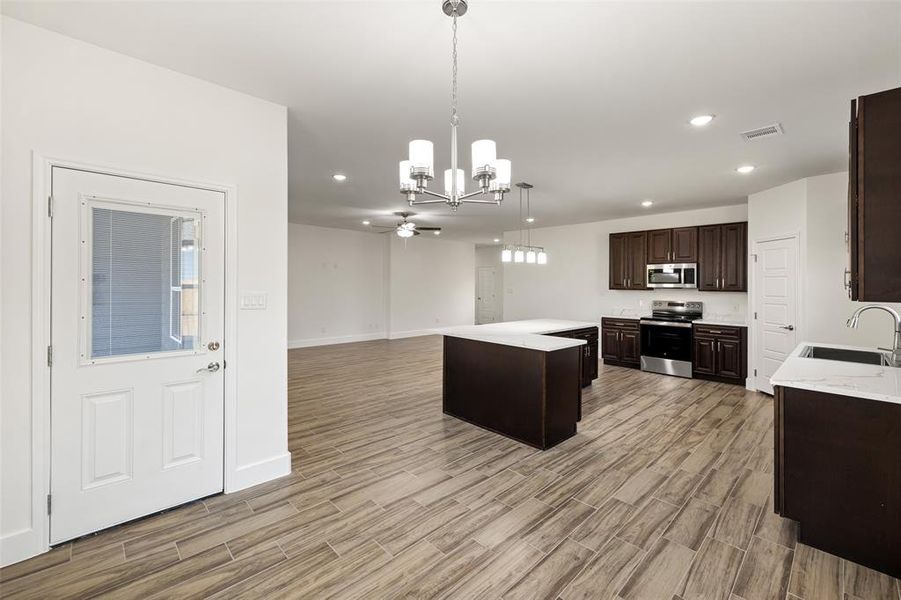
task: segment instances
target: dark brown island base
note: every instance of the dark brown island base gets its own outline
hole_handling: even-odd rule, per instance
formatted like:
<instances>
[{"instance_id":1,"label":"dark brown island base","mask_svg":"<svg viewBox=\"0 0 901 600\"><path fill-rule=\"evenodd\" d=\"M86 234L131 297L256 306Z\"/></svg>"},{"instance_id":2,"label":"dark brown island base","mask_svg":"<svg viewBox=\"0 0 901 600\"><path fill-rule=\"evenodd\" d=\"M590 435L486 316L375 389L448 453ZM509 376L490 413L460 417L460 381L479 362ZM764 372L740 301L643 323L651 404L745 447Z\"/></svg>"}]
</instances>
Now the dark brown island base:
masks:
<instances>
[{"instance_id":1,"label":"dark brown island base","mask_svg":"<svg viewBox=\"0 0 901 600\"><path fill-rule=\"evenodd\" d=\"M545 450L575 435L578 421L581 417L581 391L584 378L588 383L597 376L597 327L591 323L553 320L532 320L458 328L444 330L443 391L443 409L444 413L537 448Z\"/></svg>"}]
</instances>

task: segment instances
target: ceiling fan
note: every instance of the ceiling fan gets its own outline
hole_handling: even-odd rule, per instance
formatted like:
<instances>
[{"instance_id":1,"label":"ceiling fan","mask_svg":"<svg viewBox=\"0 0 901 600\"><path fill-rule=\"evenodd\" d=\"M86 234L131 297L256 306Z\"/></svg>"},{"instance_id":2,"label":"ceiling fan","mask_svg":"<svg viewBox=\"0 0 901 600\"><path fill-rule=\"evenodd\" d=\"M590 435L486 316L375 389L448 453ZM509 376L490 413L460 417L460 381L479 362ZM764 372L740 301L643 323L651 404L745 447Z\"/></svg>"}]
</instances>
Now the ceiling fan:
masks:
<instances>
[{"instance_id":1,"label":"ceiling fan","mask_svg":"<svg viewBox=\"0 0 901 600\"><path fill-rule=\"evenodd\" d=\"M395 212L394 215L401 218L401 221L392 226L381 226L375 225L374 228L383 229L382 233L388 233L393 232L400 237L407 238L426 232L431 231L435 235L439 235L441 231L442 227L435 227L419 226L415 223L407 219L414 216L417 213L409 212Z\"/></svg>"}]
</instances>

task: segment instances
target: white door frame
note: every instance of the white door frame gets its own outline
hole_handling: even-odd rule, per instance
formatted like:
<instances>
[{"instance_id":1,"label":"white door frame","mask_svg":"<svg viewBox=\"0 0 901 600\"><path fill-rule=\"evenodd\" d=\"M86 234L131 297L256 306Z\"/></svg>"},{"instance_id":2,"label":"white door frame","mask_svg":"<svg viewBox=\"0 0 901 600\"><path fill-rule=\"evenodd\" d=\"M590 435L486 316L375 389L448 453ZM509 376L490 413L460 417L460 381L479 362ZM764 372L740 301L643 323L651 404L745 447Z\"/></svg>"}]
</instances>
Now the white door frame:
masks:
<instances>
[{"instance_id":1,"label":"white door frame","mask_svg":"<svg viewBox=\"0 0 901 600\"><path fill-rule=\"evenodd\" d=\"M52 167L60 167L172 185L196 188L223 193L225 200L225 268L224 360L227 367L224 372L224 492L237 490L236 418L237 414L237 303L238 293L237 270L237 189L232 185L187 180L139 172L108 165L91 164L45 156L34 150L32 154L32 299L31 317L32 367L31 379L32 447L32 528L35 547L24 556L43 553L49 549L49 518L46 500L50 490L50 372L47 350L51 343L51 220L48 214Z\"/></svg>"},{"instance_id":2,"label":"white door frame","mask_svg":"<svg viewBox=\"0 0 901 600\"><path fill-rule=\"evenodd\" d=\"M749 360L749 374L746 381L746 388L758 392L756 370L758 366L759 350L759 339L756 316L759 311L757 300L756 278L758 269L758 244L781 240L794 239L795 245L795 270L798 280L795 285L796 293L795 321L796 325L796 339L802 340L806 331L806 320L802 311L804 290L800 282L802 274L801 270L803 261L801 254L802 236L801 231L796 231L775 235L762 236L753 240L750 265L752 265L749 290L749 303L751 312L749 320L750 328L749 344L751 360Z\"/></svg>"}]
</instances>

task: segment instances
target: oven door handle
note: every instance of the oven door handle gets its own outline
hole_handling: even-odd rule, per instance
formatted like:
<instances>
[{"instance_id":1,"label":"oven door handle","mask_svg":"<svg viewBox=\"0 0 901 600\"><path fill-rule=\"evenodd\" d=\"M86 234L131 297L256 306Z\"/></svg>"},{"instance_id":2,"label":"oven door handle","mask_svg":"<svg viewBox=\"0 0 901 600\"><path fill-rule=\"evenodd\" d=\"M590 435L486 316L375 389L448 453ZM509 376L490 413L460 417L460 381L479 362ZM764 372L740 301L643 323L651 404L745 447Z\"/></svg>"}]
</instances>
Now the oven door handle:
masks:
<instances>
[{"instance_id":1,"label":"oven door handle","mask_svg":"<svg viewBox=\"0 0 901 600\"><path fill-rule=\"evenodd\" d=\"M684 322L661 321L651 320L640 320L640 325L650 325L671 327L690 328L692 327L692 324L687 322L683 323Z\"/></svg>"}]
</instances>

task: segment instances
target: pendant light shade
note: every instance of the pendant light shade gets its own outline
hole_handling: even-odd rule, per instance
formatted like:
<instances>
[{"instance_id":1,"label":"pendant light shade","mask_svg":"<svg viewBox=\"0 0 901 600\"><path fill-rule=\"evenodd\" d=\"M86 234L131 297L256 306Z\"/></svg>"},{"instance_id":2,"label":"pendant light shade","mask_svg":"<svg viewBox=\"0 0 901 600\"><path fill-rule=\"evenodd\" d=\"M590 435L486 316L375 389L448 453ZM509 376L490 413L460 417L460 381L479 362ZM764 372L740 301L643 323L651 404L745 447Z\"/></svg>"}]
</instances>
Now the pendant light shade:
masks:
<instances>
[{"instance_id":1,"label":"pendant light shade","mask_svg":"<svg viewBox=\"0 0 901 600\"><path fill-rule=\"evenodd\" d=\"M512 251L508 248L504 248L501 253L501 261L504 263L508 263L512 262Z\"/></svg>"},{"instance_id":2,"label":"pendant light shade","mask_svg":"<svg viewBox=\"0 0 901 600\"><path fill-rule=\"evenodd\" d=\"M434 175L434 160L433 145L431 141L418 139L419 140L412 140L409 144L409 161L411 164L411 169L415 172L422 172L426 174L430 177Z\"/></svg>"},{"instance_id":3,"label":"pendant light shade","mask_svg":"<svg viewBox=\"0 0 901 600\"><path fill-rule=\"evenodd\" d=\"M523 263L524 261L524 251L520 249L518 249L514 251L514 262L517 263Z\"/></svg>"},{"instance_id":4,"label":"pendant light shade","mask_svg":"<svg viewBox=\"0 0 901 600\"><path fill-rule=\"evenodd\" d=\"M495 168L494 166L497 159L496 154L496 144L493 140L485 139L472 142L472 175L474 179L485 173L490 171Z\"/></svg>"},{"instance_id":5,"label":"pendant light shade","mask_svg":"<svg viewBox=\"0 0 901 600\"><path fill-rule=\"evenodd\" d=\"M458 168L456 174L456 190L457 194L464 194L465 178L465 174L464 170ZM451 169L444 170L444 185L445 193L450 194L452 193L452 188Z\"/></svg>"},{"instance_id":6,"label":"pendant light shade","mask_svg":"<svg viewBox=\"0 0 901 600\"><path fill-rule=\"evenodd\" d=\"M537 253L537 264L542 265L548 264L547 263L547 256L546 251L542 250Z\"/></svg>"},{"instance_id":7,"label":"pendant light shade","mask_svg":"<svg viewBox=\"0 0 901 600\"><path fill-rule=\"evenodd\" d=\"M535 250L529 249L526 253L525 258L525 262L529 264L535 264L537 259Z\"/></svg>"}]
</instances>

